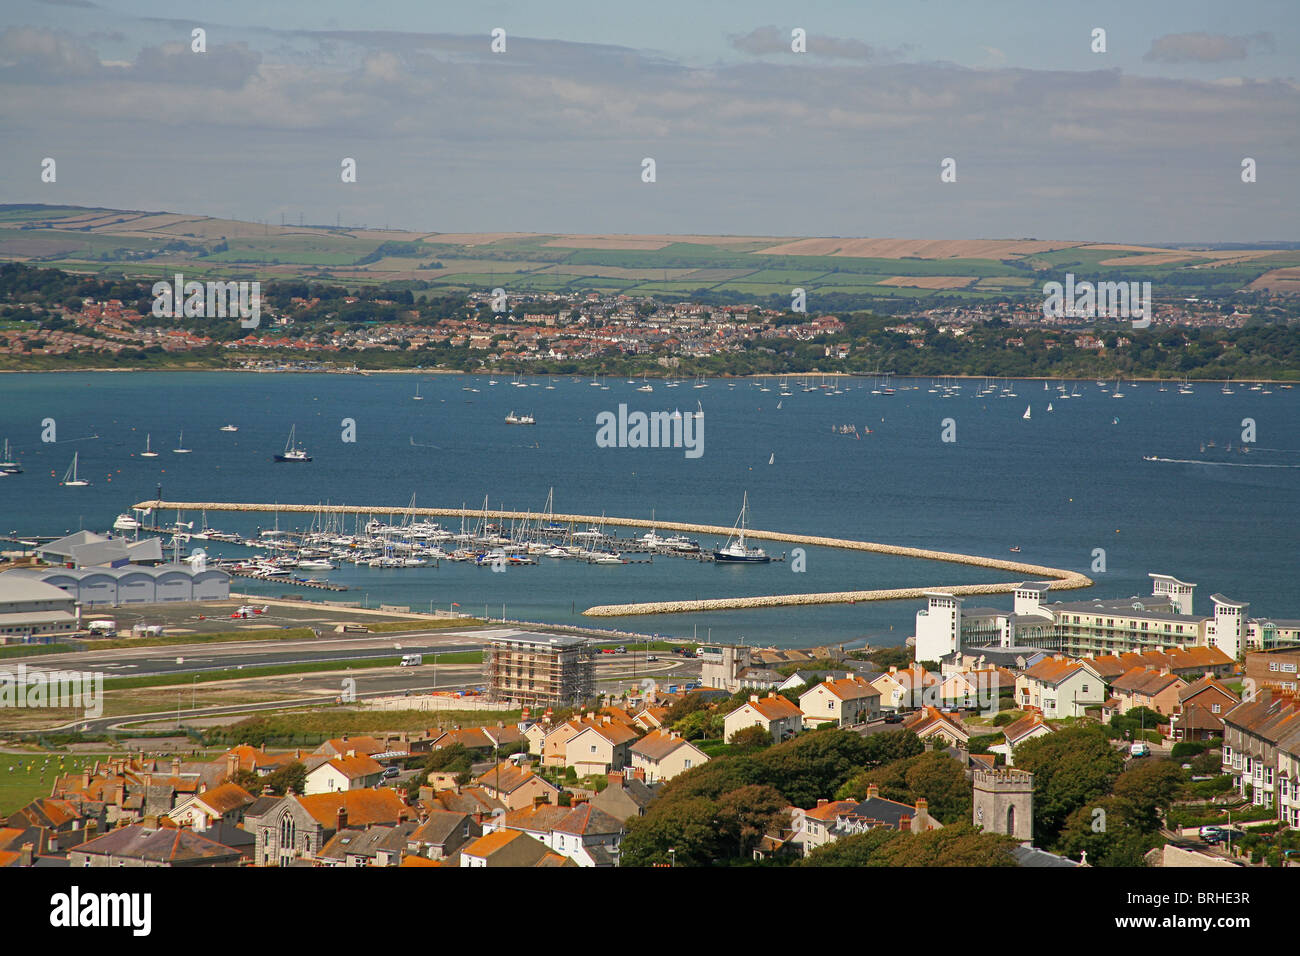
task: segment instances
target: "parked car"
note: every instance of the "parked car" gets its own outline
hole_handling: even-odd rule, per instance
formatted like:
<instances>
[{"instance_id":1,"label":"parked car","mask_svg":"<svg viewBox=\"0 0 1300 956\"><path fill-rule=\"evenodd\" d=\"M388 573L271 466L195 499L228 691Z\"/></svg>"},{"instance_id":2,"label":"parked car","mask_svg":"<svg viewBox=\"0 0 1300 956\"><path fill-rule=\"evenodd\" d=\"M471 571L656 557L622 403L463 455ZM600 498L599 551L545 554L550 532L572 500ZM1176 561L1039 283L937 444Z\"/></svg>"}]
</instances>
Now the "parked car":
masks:
<instances>
[{"instance_id":1,"label":"parked car","mask_svg":"<svg viewBox=\"0 0 1300 956\"><path fill-rule=\"evenodd\" d=\"M1136 758L1149 756L1151 752L1148 744L1142 741L1134 741L1130 747L1130 756Z\"/></svg>"},{"instance_id":2,"label":"parked car","mask_svg":"<svg viewBox=\"0 0 1300 956\"><path fill-rule=\"evenodd\" d=\"M628 649L624 646L620 646L614 649L614 654L626 654Z\"/></svg>"},{"instance_id":3,"label":"parked car","mask_svg":"<svg viewBox=\"0 0 1300 956\"><path fill-rule=\"evenodd\" d=\"M903 719L902 714L892 712L884 714L884 722L888 724L893 724L902 723Z\"/></svg>"},{"instance_id":4,"label":"parked car","mask_svg":"<svg viewBox=\"0 0 1300 956\"><path fill-rule=\"evenodd\" d=\"M1206 825L1199 828L1199 835L1202 840L1207 843L1214 844L1218 843L1225 839L1226 835L1223 829L1216 825Z\"/></svg>"},{"instance_id":5,"label":"parked car","mask_svg":"<svg viewBox=\"0 0 1300 956\"><path fill-rule=\"evenodd\" d=\"M395 766L390 766L385 769L382 775L384 779L390 779L398 776L401 772L399 767Z\"/></svg>"},{"instance_id":6,"label":"parked car","mask_svg":"<svg viewBox=\"0 0 1300 956\"><path fill-rule=\"evenodd\" d=\"M657 662L658 660L657 656L653 655L647 655L646 660L648 662Z\"/></svg>"}]
</instances>

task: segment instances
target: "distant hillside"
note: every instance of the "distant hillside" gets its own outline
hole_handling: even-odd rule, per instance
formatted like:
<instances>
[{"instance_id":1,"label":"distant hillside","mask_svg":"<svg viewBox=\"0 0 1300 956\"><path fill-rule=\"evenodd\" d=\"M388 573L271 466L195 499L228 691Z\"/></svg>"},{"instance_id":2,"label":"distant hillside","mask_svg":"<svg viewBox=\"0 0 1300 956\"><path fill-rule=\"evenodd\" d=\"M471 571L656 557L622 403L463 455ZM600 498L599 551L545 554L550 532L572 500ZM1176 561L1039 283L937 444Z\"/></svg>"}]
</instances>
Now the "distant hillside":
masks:
<instances>
[{"instance_id":1,"label":"distant hillside","mask_svg":"<svg viewBox=\"0 0 1300 956\"><path fill-rule=\"evenodd\" d=\"M196 277L327 278L345 282L418 284L419 288L461 290L506 287L513 292L618 292L669 297L701 296L788 303L793 287L805 288L811 301L843 303L879 300L990 300L1039 294L1042 282L1072 271L1079 279L1150 280L1159 294L1223 295L1241 291L1300 292L1300 251L1283 242L1274 247L1177 248L1032 239L932 240L923 239L413 232L364 228L262 224L172 213L35 205L0 205L0 260L37 262L71 270L149 277L182 271Z\"/></svg>"}]
</instances>

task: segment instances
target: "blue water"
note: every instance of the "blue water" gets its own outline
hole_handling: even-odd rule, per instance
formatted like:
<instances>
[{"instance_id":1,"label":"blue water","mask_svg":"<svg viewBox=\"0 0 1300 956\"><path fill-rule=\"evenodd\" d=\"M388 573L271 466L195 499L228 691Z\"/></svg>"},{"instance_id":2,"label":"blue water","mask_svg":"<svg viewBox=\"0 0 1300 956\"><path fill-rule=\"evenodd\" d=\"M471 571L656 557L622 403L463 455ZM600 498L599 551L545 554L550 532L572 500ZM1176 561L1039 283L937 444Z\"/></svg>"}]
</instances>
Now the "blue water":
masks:
<instances>
[{"instance_id":1,"label":"blue water","mask_svg":"<svg viewBox=\"0 0 1300 956\"><path fill-rule=\"evenodd\" d=\"M481 507L540 511L552 486L556 511L705 522L731 526L748 490L753 526L1003 557L1016 545L1023 561L1084 571L1098 587L1064 597L1147 595L1151 570L1197 582L1196 610L1207 610L1212 592L1251 602L1251 614L1300 619L1295 558L1300 519L1300 465L1300 390L1250 391L1247 383L1228 396L1204 383L1190 396L1125 383L1121 401L1089 382L1078 385L1084 397L1064 400L1038 382L1014 383L1018 398L976 397L980 382L968 381L957 398L928 393L929 380L895 382L920 388L873 396L870 380L848 380L841 395L801 392L783 398L750 382L636 392L639 382L554 379L555 389L511 387L510 377L420 375L421 402L412 399L417 376L224 373L72 373L0 375L0 438L9 437L26 474L0 479L0 530L36 534L108 529L117 513L161 490L171 500L407 505ZM499 574L459 563L420 569L343 568L326 576L355 590L342 594L299 594L421 607L459 605L465 610L561 623L592 623L579 614L588 605L631 601L998 581L1007 575L956 565L809 549L805 574L786 563L737 567L658 557L652 565L600 566L548 561ZM910 635L917 601L617 619L605 623L641 631L798 646L870 636L880 644ZM595 446L596 414L625 403L633 410L693 410L699 400L705 409L704 455L689 460L680 449L606 449ZM212 527L247 532L272 525L273 515L209 514ZM315 461L307 465L274 464L291 426ZM1249 455L1237 453L1245 417L1255 420L1258 440ZM60 487L75 450L87 488ZM504 425L510 410L537 416L534 428ZM277 595L295 588L239 581L241 588ZM858 439L831 432L847 422L873 431ZM309 516L281 515L280 528L306 527ZM246 556L246 549L208 543L208 553ZM57 442L42 443L42 420L55 420ZM355 420L356 442L341 440L345 417ZM945 418L955 422L956 442L940 441ZM1105 550L1106 573L1092 571L1097 548ZM148 432L159 458L140 459ZM190 455L173 455L181 429ZM1147 462L1144 455L1204 463Z\"/></svg>"}]
</instances>

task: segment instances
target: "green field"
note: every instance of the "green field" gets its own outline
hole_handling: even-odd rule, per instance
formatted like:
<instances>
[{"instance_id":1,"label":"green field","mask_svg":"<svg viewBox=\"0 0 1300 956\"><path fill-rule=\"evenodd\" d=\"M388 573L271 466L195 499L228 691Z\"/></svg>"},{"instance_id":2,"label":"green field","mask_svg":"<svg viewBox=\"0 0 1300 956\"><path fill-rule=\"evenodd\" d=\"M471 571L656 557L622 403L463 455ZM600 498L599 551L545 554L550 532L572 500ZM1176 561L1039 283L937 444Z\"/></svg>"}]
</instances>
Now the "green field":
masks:
<instances>
[{"instance_id":1,"label":"green field","mask_svg":"<svg viewBox=\"0 0 1300 956\"><path fill-rule=\"evenodd\" d=\"M105 754L84 755L44 754L20 754L0 753L0 803L0 816L7 816L21 808L34 799L49 796L56 776L80 771L109 756Z\"/></svg>"}]
</instances>

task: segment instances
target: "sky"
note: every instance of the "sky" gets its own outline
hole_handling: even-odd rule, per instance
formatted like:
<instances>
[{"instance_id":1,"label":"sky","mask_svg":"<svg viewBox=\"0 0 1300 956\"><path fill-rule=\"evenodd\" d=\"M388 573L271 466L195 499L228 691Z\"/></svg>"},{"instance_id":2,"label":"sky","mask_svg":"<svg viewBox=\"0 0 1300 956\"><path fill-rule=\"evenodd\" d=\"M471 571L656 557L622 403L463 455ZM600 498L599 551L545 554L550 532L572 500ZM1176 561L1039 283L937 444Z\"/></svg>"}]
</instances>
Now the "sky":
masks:
<instances>
[{"instance_id":1,"label":"sky","mask_svg":"<svg viewBox=\"0 0 1300 956\"><path fill-rule=\"evenodd\" d=\"M444 232L642 233L929 238L1028 238L1145 243L1296 241L1300 186L1300 7L1293 0L1032 2L959 0L747 2L547 0L543 2L152 0L5 0L0 24L0 203L38 202L189 213L255 221L358 225ZM343 159L356 160L356 182L342 182ZM56 182L42 182L42 160L56 161ZM191 50L195 28L206 31L206 52ZM1256 182L1241 181L1245 158L1255 160ZM941 181L943 160L954 160L955 182ZM790 49L796 28L806 34L805 53ZM491 50L494 29L504 30L505 52ZM642 181L645 159L654 159L654 182ZM1097 28L1105 30L1105 52L1093 51Z\"/></svg>"}]
</instances>

